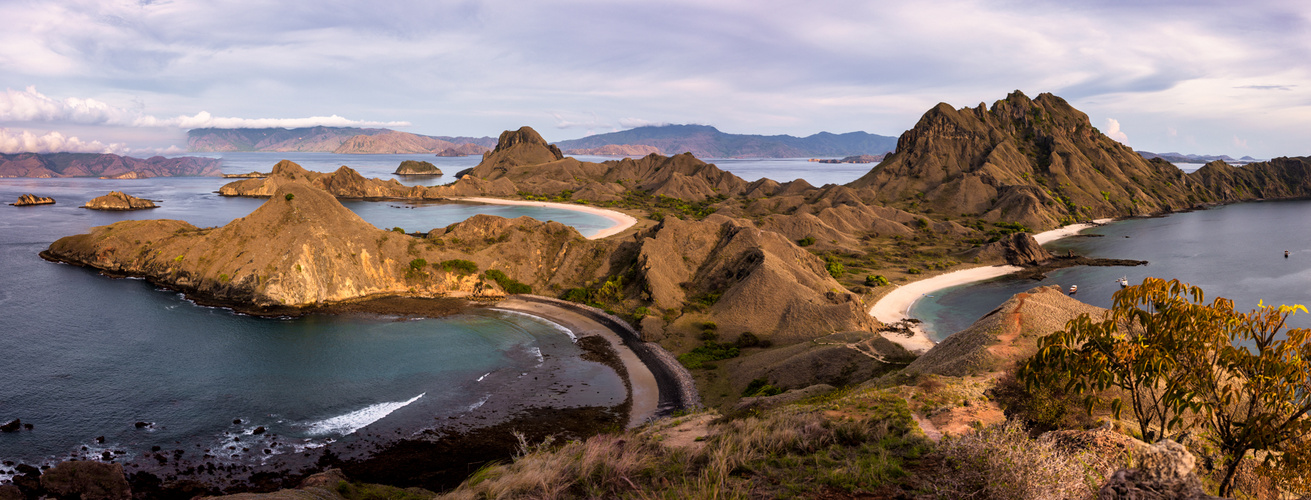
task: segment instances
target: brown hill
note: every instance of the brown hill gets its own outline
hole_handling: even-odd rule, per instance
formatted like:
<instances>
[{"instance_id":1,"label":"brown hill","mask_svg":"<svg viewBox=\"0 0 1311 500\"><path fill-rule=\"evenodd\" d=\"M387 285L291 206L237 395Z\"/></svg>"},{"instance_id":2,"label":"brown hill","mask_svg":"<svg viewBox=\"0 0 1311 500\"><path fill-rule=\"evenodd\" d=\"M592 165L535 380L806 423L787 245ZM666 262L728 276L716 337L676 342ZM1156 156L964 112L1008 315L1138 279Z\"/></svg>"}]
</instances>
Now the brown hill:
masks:
<instances>
[{"instance_id":1,"label":"brown hill","mask_svg":"<svg viewBox=\"0 0 1311 500\"><path fill-rule=\"evenodd\" d=\"M91 233L59 239L41 254L46 258L98 268L115 274L138 276L188 293L201 300L247 308L302 307L379 295L460 296L496 294L498 287L478 274L443 267L436 264L453 259L471 260L480 270L495 268L520 281L539 288L558 282L573 286L597 276L585 274L607 271L595 258L594 246L604 255L612 243L590 242L562 224L524 218L509 220L482 215L420 237L378 229L341 205L334 197L301 178L279 184L272 198L251 214L222 227L202 229L174 220L125 221L92 229Z\"/></svg>"},{"instance_id":2,"label":"brown hill","mask_svg":"<svg viewBox=\"0 0 1311 500\"><path fill-rule=\"evenodd\" d=\"M275 165L268 177L243 179L226 184L220 188L219 194L225 196L269 197L284 183L303 180L340 198L439 199L454 196L510 196L517 192L513 184L507 181L485 181L481 179L463 179L455 184L435 187L415 186L405 186L395 179L365 178L356 171L344 166L331 173L309 171L294 162L284 160Z\"/></svg>"},{"instance_id":3,"label":"brown hill","mask_svg":"<svg viewBox=\"0 0 1311 500\"><path fill-rule=\"evenodd\" d=\"M167 158L160 156L143 159L111 154L77 153L20 153L16 154L0 154L0 177L22 177L45 178L76 177L137 178L177 176L220 176L221 159L190 157Z\"/></svg>"},{"instance_id":4,"label":"brown hill","mask_svg":"<svg viewBox=\"0 0 1311 500\"><path fill-rule=\"evenodd\" d=\"M401 162L393 175L422 175L437 176L444 175L442 171L430 162L422 161L406 160Z\"/></svg>"},{"instance_id":5,"label":"brown hill","mask_svg":"<svg viewBox=\"0 0 1311 500\"><path fill-rule=\"evenodd\" d=\"M390 130L376 134L363 134L349 137L331 152L339 154L391 154L414 153L437 153L443 156L452 156L478 154L488 151L488 148L471 143L458 144L434 137Z\"/></svg>"}]
</instances>

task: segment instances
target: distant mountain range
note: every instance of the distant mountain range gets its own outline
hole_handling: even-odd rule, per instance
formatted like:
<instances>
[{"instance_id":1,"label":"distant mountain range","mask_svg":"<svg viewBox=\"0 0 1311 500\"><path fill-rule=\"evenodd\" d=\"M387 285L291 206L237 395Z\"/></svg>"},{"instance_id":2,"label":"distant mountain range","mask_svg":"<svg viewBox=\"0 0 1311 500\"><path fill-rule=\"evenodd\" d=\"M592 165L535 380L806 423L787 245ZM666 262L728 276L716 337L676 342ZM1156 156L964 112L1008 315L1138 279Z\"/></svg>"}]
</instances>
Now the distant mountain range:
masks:
<instances>
[{"instance_id":1,"label":"distant mountain range","mask_svg":"<svg viewBox=\"0 0 1311 500\"><path fill-rule=\"evenodd\" d=\"M194 152L330 152L346 154L391 153L441 153L450 148L454 154L477 154L490 149L496 145L496 137L464 137L426 136L383 129L318 126L292 129L278 128L246 129L230 129L208 128L194 129L188 132L188 150Z\"/></svg>"},{"instance_id":2,"label":"distant mountain range","mask_svg":"<svg viewBox=\"0 0 1311 500\"><path fill-rule=\"evenodd\" d=\"M221 159L190 157L167 158L160 156L143 159L111 154L83 153L19 153L15 154L0 154L0 177L56 178L71 177L96 177L120 179L179 176L220 176Z\"/></svg>"},{"instance_id":3,"label":"distant mountain range","mask_svg":"<svg viewBox=\"0 0 1311 500\"><path fill-rule=\"evenodd\" d=\"M860 132L837 134L823 132L806 137L783 135L768 136L724 133L709 125L665 125L640 127L623 131L596 135L557 143L562 150L579 150L578 154L609 154L632 155L638 152L655 150L666 155L690 152L702 158L751 157L771 158L822 157L840 157L856 155L879 155L894 150L897 138ZM330 152L350 154L387 153L429 153L480 154L496 146L496 138L427 136L383 129L320 126L306 128L224 129L208 128L191 130L188 134L188 149L195 152L262 151L281 152Z\"/></svg>"},{"instance_id":4,"label":"distant mountain range","mask_svg":"<svg viewBox=\"0 0 1311 500\"><path fill-rule=\"evenodd\" d=\"M790 158L832 156L840 157L865 154L876 155L895 150L897 138L860 132L837 134L822 132L806 137L783 135L766 136L724 133L712 126L698 125L665 125L640 127L612 133L600 134L572 140L561 141L555 144L563 150L591 149L611 145L642 145L656 147L664 156L690 152L698 158L758 157L765 158Z\"/></svg>"},{"instance_id":5,"label":"distant mountain range","mask_svg":"<svg viewBox=\"0 0 1311 500\"><path fill-rule=\"evenodd\" d=\"M1247 163L1260 161L1249 156L1244 156L1239 159L1234 159L1227 155L1207 155L1185 154L1175 152L1161 153L1154 153L1147 151L1135 151L1145 159L1150 160L1156 158L1160 158L1172 163L1196 163L1203 164L1218 160L1224 161L1227 163Z\"/></svg>"}]
</instances>

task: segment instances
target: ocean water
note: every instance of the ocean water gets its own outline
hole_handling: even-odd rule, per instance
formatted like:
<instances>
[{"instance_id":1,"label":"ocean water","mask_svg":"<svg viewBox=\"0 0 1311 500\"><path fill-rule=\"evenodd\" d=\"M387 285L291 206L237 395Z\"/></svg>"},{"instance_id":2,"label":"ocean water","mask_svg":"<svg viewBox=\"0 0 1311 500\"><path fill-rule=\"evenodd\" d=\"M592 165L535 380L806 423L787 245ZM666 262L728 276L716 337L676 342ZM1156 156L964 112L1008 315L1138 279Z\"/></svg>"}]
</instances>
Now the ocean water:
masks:
<instances>
[{"instance_id":1,"label":"ocean water","mask_svg":"<svg viewBox=\"0 0 1311 500\"><path fill-rule=\"evenodd\" d=\"M117 462L140 458L153 446L206 451L232 463L259 463L364 435L408 435L439 422L455 421L503 395L522 391L524 377L560 380L560 387L588 388L561 392L545 403L556 407L609 406L622 402L626 393L620 378L606 366L577 359L581 353L567 330L528 316L480 310L444 319L406 320L383 317L256 318L191 303L178 294L135 279L110 279L88 269L43 261L37 254L58 238L123 219L183 219L201 227L222 225L257 208L264 200L221 197L214 193L226 181L213 178L161 178L136 180L64 179L0 179L0 199L9 203L25 192L54 197L58 204L32 207L0 206L0 396L0 422L16 418L36 426L30 431L0 434L0 462L48 463L72 457L94 458L109 450ZM425 231L484 212L511 217L524 215L571 224L587 235L608 225L605 219L575 212L528 207L360 201L346 204L378 227ZM102 212L78 208L83 202L112 190L160 201L160 209L128 212ZM236 166L225 164L225 172L266 171L282 156L317 169L320 155L259 155L241 154ZM321 164L374 160L376 170L394 169L399 160L352 156L322 159ZM543 404L520 397L505 406ZM0 481L13 472L11 466L0 465Z\"/></svg>"},{"instance_id":2,"label":"ocean water","mask_svg":"<svg viewBox=\"0 0 1311 500\"><path fill-rule=\"evenodd\" d=\"M1311 304L1311 200L1242 203L1154 218L1125 220L1087 230L1083 233L1100 237L1077 236L1050 243L1045 247L1060 255L1069 250L1092 257L1146 260L1150 264L1134 267L1077 267L1054 271L1041 281L1007 277L946 289L921 299L911 308L910 315L923 321L932 338L938 340L965 328L1014 294L1042 285L1078 286L1077 300L1101 307L1111 307L1119 278L1126 277L1131 284L1141 283L1145 277L1176 279L1204 288L1208 301L1217 296L1232 299L1238 311L1252 310L1261 301L1268 305L1289 304ZM1289 319L1289 327L1311 328L1311 314L1298 314Z\"/></svg>"}]
</instances>

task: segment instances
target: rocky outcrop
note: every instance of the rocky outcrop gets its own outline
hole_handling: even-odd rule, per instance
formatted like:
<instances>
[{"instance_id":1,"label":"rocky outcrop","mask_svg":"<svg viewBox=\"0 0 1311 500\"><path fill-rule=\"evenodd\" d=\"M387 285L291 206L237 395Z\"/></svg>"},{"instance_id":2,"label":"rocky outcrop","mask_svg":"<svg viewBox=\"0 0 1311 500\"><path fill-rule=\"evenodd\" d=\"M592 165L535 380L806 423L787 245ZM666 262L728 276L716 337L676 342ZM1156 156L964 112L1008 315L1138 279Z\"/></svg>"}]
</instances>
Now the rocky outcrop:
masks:
<instances>
[{"instance_id":1,"label":"rocky outcrop","mask_svg":"<svg viewBox=\"0 0 1311 500\"><path fill-rule=\"evenodd\" d=\"M635 144L609 144L598 147L565 150L565 154L576 155L611 156L642 157L652 154L661 154L660 149L653 146Z\"/></svg>"},{"instance_id":2,"label":"rocky outcrop","mask_svg":"<svg viewBox=\"0 0 1311 500\"><path fill-rule=\"evenodd\" d=\"M26 206L50 204L54 204L56 203L54 199L49 197L40 197L33 194L23 194L18 198L16 202L9 204L13 206Z\"/></svg>"},{"instance_id":3,"label":"rocky outcrop","mask_svg":"<svg viewBox=\"0 0 1311 500\"><path fill-rule=\"evenodd\" d=\"M1018 232L986 245L972 252L970 256L977 257L981 260L993 261L999 259L1004 260L1008 265L1023 266L1035 266L1049 262L1054 257L1037 242L1032 235L1026 232Z\"/></svg>"},{"instance_id":4,"label":"rocky outcrop","mask_svg":"<svg viewBox=\"0 0 1311 500\"><path fill-rule=\"evenodd\" d=\"M86 208L95 210L118 211L138 210L143 209L158 208L153 201L135 197L116 191L112 191L106 195L98 197L88 201L82 208Z\"/></svg>"},{"instance_id":5,"label":"rocky outcrop","mask_svg":"<svg viewBox=\"0 0 1311 500\"><path fill-rule=\"evenodd\" d=\"M1183 445L1171 440L1164 440L1147 447L1138 459L1138 468L1117 470L1097 492L1097 500L1217 500L1221 498L1206 494L1201 482L1194 472L1196 460Z\"/></svg>"},{"instance_id":6,"label":"rocky outcrop","mask_svg":"<svg viewBox=\"0 0 1311 500\"><path fill-rule=\"evenodd\" d=\"M403 160L393 174L396 175L416 175L439 176L443 174L441 170L431 163L425 161Z\"/></svg>"},{"instance_id":7,"label":"rocky outcrop","mask_svg":"<svg viewBox=\"0 0 1311 500\"><path fill-rule=\"evenodd\" d=\"M1036 338L1063 329L1067 322L1084 313L1098 318L1106 310L1085 304L1064 294L1058 286L1036 288L1015 295L964 330L952 334L908 365L905 371L950 376L963 376L1005 369L1008 364L1032 355L1036 350Z\"/></svg>"},{"instance_id":8,"label":"rocky outcrop","mask_svg":"<svg viewBox=\"0 0 1311 500\"><path fill-rule=\"evenodd\" d=\"M128 500L133 497L129 484L124 475L122 465L89 461L64 461L47 471L40 476L40 486L56 498L80 498L86 500Z\"/></svg>"},{"instance_id":9,"label":"rocky outcrop","mask_svg":"<svg viewBox=\"0 0 1311 500\"><path fill-rule=\"evenodd\" d=\"M67 177L96 177L118 179L131 179L176 176L220 176L221 160L212 158L186 157L167 158L160 156L143 159L111 154L79 153L21 153L17 154L0 154L0 177L62 178Z\"/></svg>"},{"instance_id":10,"label":"rocky outcrop","mask_svg":"<svg viewBox=\"0 0 1311 500\"><path fill-rule=\"evenodd\" d=\"M274 177L282 180L270 199L249 215L218 228L200 229L179 220L124 221L92 229L91 233L63 238L51 244L42 257L97 268L113 274L144 277L158 284L181 290L201 300L254 310L284 307L300 308L380 295L453 296L479 296L501 294L498 285L480 275L437 265L452 259L471 260L480 270L497 269L532 287L574 287L610 271L596 255L607 256L610 243L588 241L567 225L522 218L511 220L482 215L420 237L381 230L364 221L306 178Z\"/></svg>"}]
</instances>

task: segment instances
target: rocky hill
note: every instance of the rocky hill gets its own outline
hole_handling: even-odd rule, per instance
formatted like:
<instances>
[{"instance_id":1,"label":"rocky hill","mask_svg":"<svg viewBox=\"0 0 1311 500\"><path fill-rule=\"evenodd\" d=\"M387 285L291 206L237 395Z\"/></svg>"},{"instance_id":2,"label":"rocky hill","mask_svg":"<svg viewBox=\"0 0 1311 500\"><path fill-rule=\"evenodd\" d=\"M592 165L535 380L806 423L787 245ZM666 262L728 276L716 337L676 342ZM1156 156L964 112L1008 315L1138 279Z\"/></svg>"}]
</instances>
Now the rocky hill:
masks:
<instances>
[{"instance_id":1,"label":"rocky hill","mask_svg":"<svg viewBox=\"0 0 1311 500\"><path fill-rule=\"evenodd\" d=\"M395 175L409 175L432 176L438 176L443 175L442 171L430 162L409 160L405 160L400 163L398 167L393 173Z\"/></svg>"},{"instance_id":2,"label":"rocky hill","mask_svg":"<svg viewBox=\"0 0 1311 500\"><path fill-rule=\"evenodd\" d=\"M439 138L395 131L387 131L371 135L360 134L349 138L331 152L339 154L389 154L412 153L441 153L447 151L466 155L471 154L482 154L491 148L472 143L457 144Z\"/></svg>"},{"instance_id":3,"label":"rocky hill","mask_svg":"<svg viewBox=\"0 0 1311 500\"><path fill-rule=\"evenodd\" d=\"M112 154L80 153L18 153L14 154L0 154L0 177L58 178L65 177L91 177L136 178L180 176L221 176L221 159L190 157L167 158L160 156L143 159Z\"/></svg>"},{"instance_id":4,"label":"rocky hill","mask_svg":"<svg viewBox=\"0 0 1311 500\"><path fill-rule=\"evenodd\" d=\"M488 149L495 144L495 139L488 137L475 138L466 137L425 136L377 128L331 127L319 126L293 129L277 128L226 129L212 128L193 129L188 132L188 150L198 152L256 151L283 152L335 152L348 141L359 136L370 137L386 133L391 138L378 141L355 139L357 144L348 148L342 153L385 153L428 152L437 153L452 147L459 148L468 142ZM448 144L442 148L413 151L388 150L386 146L417 148L424 142L441 141Z\"/></svg>"},{"instance_id":5,"label":"rocky hill","mask_svg":"<svg viewBox=\"0 0 1311 500\"><path fill-rule=\"evenodd\" d=\"M97 210L114 211L124 211L157 208L154 202L150 200L140 198L116 191L112 191L105 195L94 198L85 203L82 208Z\"/></svg>"},{"instance_id":6,"label":"rocky hill","mask_svg":"<svg viewBox=\"0 0 1311 500\"><path fill-rule=\"evenodd\" d=\"M671 155L687 152L701 158L755 157L765 158L797 158L823 156L842 156L886 153L895 147L895 138L860 132L837 134L823 132L805 137L785 135L768 136L723 133L714 127L703 125L663 125L639 127L623 131L594 135L583 138L558 142L557 146L565 150L588 149L612 145L643 145L655 147L664 154Z\"/></svg>"},{"instance_id":7,"label":"rocky hill","mask_svg":"<svg viewBox=\"0 0 1311 500\"><path fill-rule=\"evenodd\" d=\"M577 155L614 156L641 157L653 154L660 154L661 152L657 147L645 145L627 145L607 144L600 147L565 150L564 154Z\"/></svg>"}]
</instances>

